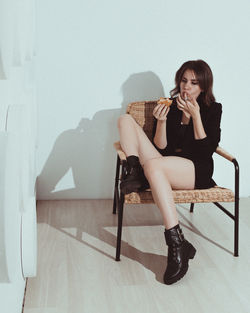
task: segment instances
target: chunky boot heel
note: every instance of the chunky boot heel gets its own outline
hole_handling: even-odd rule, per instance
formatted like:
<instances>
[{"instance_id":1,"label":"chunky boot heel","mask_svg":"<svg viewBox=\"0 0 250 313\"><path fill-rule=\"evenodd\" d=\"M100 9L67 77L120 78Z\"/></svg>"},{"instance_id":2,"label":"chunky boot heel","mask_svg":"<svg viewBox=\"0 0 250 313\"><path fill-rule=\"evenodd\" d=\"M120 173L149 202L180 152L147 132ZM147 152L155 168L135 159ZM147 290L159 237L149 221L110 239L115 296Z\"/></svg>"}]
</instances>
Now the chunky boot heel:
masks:
<instances>
[{"instance_id":1,"label":"chunky boot heel","mask_svg":"<svg viewBox=\"0 0 250 313\"><path fill-rule=\"evenodd\" d=\"M196 253L196 250L191 243L186 240L185 239L179 224L169 230L165 230L165 236L166 242L168 246L168 262L166 270L164 276L164 283L168 285L172 284L176 282L182 278L187 273L189 265L189 259L193 259Z\"/></svg>"},{"instance_id":2,"label":"chunky boot heel","mask_svg":"<svg viewBox=\"0 0 250 313\"><path fill-rule=\"evenodd\" d=\"M196 253L196 249L190 244L189 259L193 259Z\"/></svg>"}]
</instances>

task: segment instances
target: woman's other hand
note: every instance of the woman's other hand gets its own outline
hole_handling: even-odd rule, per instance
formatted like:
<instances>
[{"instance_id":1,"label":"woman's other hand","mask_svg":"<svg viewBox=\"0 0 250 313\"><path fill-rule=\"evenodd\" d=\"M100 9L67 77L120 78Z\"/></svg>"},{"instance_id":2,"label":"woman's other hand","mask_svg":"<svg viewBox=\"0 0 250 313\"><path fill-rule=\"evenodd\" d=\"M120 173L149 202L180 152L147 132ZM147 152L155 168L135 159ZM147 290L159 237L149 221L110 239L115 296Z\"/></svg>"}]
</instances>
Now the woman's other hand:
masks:
<instances>
[{"instance_id":1,"label":"woman's other hand","mask_svg":"<svg viewBox=\"0 0 250 313\"><path fill-rule=\"evenodd\" d=\"M195 98L188 96L187 100L185 101L186 103L187 109L189 113L192 117L192 119L194 119L198 116L200 115L200 108L198 103Z\"/></svg>"},{"instance_id":2,"label":"woman's other hand","mask_svg":"<svg viewBox=\"0 0 250 313\"><path fill-rule=\"evenodd\" d=\"M183 111L184 114L187 119L189 119L191 115L189 111L188 110L186 103L186 101L182 98L180 94L179 93L176 99L177 103L177 108L182 111ZM187 99L187 94L186 97Z\"/></svg>"},{"instance_id":3,"label":"woman's other hand","mask_svg":"<svg viewBox=\"0 0 250 313\"><path fill-rule=\"evenodd\" d=\"M177 100L177 106L179 110L183 111L183 112L187 118L190 118L191 115L193 119L194 118L199 114L200 110L200 108L198 102L192 97L186 93L184 93L185 100L182 98L180 94L178 95Z\"/></svg>"},{"instance_id":4,"label":"woman's other hand","mask_svg":"<svg viewBox=\"0 0 250 313\"><path fill-rule=\"evenodd\" d=\"M171 107L167 107L165 104L160 104L156 105L156 106L153 111L153 115L157 120L162 121L166 121L168 112L169 112L170 108Z\"/></svg>"}]
</instances>

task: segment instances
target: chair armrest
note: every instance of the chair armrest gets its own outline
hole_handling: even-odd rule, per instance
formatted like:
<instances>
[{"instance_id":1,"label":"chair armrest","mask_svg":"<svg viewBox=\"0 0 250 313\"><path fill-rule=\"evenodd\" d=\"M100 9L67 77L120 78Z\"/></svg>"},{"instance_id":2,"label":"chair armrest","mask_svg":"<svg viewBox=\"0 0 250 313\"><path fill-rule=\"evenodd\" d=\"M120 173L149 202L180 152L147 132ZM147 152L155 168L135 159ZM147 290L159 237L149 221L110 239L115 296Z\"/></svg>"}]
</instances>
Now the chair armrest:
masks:
<instances>
[{"instance_id":1,"label":"chair armrest","mask_svg":"<svg viewBox=\"0 0 250 313\"><path fill-rule=\"evenodd\" d=\"M120 142L115 142L114 145L115 150L116 148L117 154L118 154L121 161L126 161L126 156L121 147Z\"/></svg>"},{"instance_id":2,"label":"chair armrest","mask_svg":"<svg viewBox=\"0 0 250 313\"><path fill-rule=\"evenodd\" d=\"M225 150L219 146L217 147L215 152L221 156L232 162L234 161L232 160L236 160L236 158L230 154Z\"/></svg>"}]
</instances>

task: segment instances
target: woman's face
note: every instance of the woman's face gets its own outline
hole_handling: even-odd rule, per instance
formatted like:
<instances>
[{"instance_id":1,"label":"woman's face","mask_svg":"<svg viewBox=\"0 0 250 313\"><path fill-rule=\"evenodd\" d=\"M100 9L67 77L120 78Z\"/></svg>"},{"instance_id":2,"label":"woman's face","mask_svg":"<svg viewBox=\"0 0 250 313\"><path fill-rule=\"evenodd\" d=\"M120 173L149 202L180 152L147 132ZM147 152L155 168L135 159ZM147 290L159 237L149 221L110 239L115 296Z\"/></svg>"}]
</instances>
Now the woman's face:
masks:
<instances>
[{"instance_id":1,"label":"woman's face","mask_svg":"<svg viewBox=\"0 0 250 313\"><path fill-rule=\"evenodd\" d=\"M184 73L180 83L180 93L182 98L185 99L187 95L187 97L191 97L195 99L197 99L201 92L202 91L199 85L199 83L195 76L194 72L193 71L188 69Z\"/></svg>"}]
</instances>

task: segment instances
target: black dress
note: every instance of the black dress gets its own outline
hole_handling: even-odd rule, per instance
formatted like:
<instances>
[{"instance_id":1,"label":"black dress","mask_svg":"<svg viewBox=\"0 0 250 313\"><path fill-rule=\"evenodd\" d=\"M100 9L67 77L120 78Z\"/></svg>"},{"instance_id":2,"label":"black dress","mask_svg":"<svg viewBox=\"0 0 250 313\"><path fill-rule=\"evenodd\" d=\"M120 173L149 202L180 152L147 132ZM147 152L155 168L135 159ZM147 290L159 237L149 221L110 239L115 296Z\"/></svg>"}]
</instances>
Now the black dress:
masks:
<instances>
[{"instance_id":1,"label":"black dress","mask_svg":"<svg viewBox=\"0 0 250 313\"><path fill-rule=\"evenodd\" d=\"M195 171L195 188L200 189L213 187L215 183L212 178L214 165L212 155L215 151L220 140L220 134L221 132L220 125L222 110L222 104L215 102L208 106L198 100L201 118L205 132L207 136L203 139L195 139L194 135L192 117L188 125L181 125L182 113L183 112L178 109L175 100L170 109L167 118L167 125L166 129L167 135L167 147L164 149L160 149L155 145L156 149L164 156L180 156L189 159L194 163ZM155 120L154 129L154 135L155 135L157 120Z\"/></svg>"}]
</instances>

